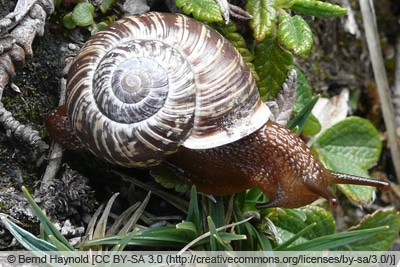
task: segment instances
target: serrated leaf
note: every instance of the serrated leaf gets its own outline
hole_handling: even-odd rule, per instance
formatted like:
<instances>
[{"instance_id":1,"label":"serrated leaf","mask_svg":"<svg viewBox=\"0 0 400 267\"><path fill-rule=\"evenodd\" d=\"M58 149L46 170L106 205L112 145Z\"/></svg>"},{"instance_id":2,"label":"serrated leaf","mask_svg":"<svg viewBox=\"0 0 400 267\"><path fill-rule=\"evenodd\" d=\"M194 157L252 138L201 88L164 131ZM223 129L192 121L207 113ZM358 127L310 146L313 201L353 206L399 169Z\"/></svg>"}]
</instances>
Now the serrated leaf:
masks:
<instances>
[{"instance_id":1,"label":"serrated leaf","mask_svg":"<svg viewBox=\"0 0 400 267\"><path fill-rule=\"evenodd\" d=\"M250 26L254 33L254 37L256 41L261 42L266 36L270 35L274 32L276 17L277 19L276 11L274 7L275 0L249 0L246 5L246 10L254 17L250 22Z\"/></svg>"},{"instance_id":2,"label":"serrated leaf","mask_svg":"<svg viewBox=\"0 0 400 267\"><path fill-rule=\"evenodd\" d=\"M277 33L277 37L281 46L290 51L296 55L302 55L310 51L313 44L313 37L312 32L308 24L304 19L297 15L292 17L286 13L285 13L280 16L278 29Z\"/></svg>"},{"instance_id":3,"label":"serrated leaf","mask_svg":"<svg viewBox=\"0 0 400 267\"><path fill-rule=\"evenodd\" d=\"M94 6L91 4L86 2L82 2L77 4L74 8L72 12L72 16L71 17L74 23L78 26L83 27L91 25L93 22Z\"/></svg>"},{"instance_id":4,"label":"serrated leaf","mask_svg":"<svg viewBox=\"0 0 400 267\"><path fill-rule=\"evenodd\" d=\"M192 14L195 19L209 23L216 22L222 22L223 20L221 13L220 7L218 5L215 0L176 0L177 7L182 8L184 13L188 15Z\"/></svg>"},{"instance_id":5,"label":"serrated leaf","mask_svg":"<svg viewBox=\"0 0 400 267\"><path fill-rule=\"evenodd\" d=\"M378 132L372 124L368 120L357 117L349 117L344 120L334 125L317 137L313 147L319 151L322 157L321 160L325 160L329 168L334 168L335 171L339 171L350 164L354 165L361 169L366 170L376 163L379 157L381 149L381 143Z\"/></svg>"},{"instance_id":6,"label":"serrated leaf","mask_svg":"<svg viewBox=\"0 0 400 267\"><path fill-rule=\"evenodd\" d=\"M337 186L342 193L354 204L364 206L369 204L374 198L374 194L375 188L373 187L368 186L352 185L345 185L339 184ZM368 177L368 173L363 175L359 175L357 176L364 177Z\"/></svg>"},{"instance_id":7,"label":"serrated leaf","mask_svg":"<svg viewBox=\"0 0 400 267\"><path fill-rule=\"evenodd\" d=\"M312 205L299 208L307 215L306 223L309 224L313 223L317 223L316 227L315 227L309 232L309 236L304 236L308 239L311 239L327 235L332 234L336 232L336 226L334 218L331 212L321 207L317 206L310 206Z\"/></svg>"},{"instance_id":8,"label":"serrated leaf","mask_svg":"<svg viewBox=\"0 0 400 267\"><path fill-rule=\"evenodd\" d=\"M300 0L302 1L297 1L289 8L291 9L302 14L313 16L324 17L339 17L346 14L347 13L347 9L340 7L340 6L325 2L314 0Z\"/></svg>"},{"instance_id":9,"label":"serrated leaf","mask_svg":"<svg viewBox=\"0 0 400 267\"><path fill-rule=\"evenodd\" d=\"M273 222L275 226L279 228L279 232L283 234L281 237L285 242L287 240L303 229L316 222L316 225L305 232L295 243L296 244L302 243L306 240L310 240L319 237L332 234L336 232L336 226L332 214L328 211L321 207L317 206L307 206L297 209L284 209L285 213L278 212L270 214L269 219Z\"/></svg>"},{"instance_id":10,"label":"serrated leaf","mask_svg":"<svg viewBox=\"0 0 400 267\"><path fill-rule=\"evenodd\" d=\"M255 50L255 59L253 62L259 77L260 77L260 82L257 83L261 97L264 102L270 100L276 96L281 89L282 85L286 79L289 68L293 63L293 55L290 53L281 49L277 43L275 38L267 37L262 42L257 44Z\"/></svg>"},{"instance_id":11,"label":"serrated leaf","mask_svg":"<svg viewBox=\"0 0 400 267\"><path fill-rule=\"evenodd\" d=\"M299 0L275 0L275 7L284 8L290 8L294 3L298 1Z\"/></svg>"},{"instance_id":12,"label":"serrated leaf","mask_svg":"<svg viewBox=\"0 0 400 267\"><path fill-rule=\"evenodd\" d=\"M373 125L367 120L356 117L349 117L344 120L334 125L319 135L316 139L312 149L319 154L319 158L324 165L329 169L339 172L347 173L359 176L368 177L366 170L370 168L379 158L381 150L381 143L379 138L379 134ZM354 185L339 185L338 187L343 191L350 200L357 204L362 205L372 201L374 188Z\"/></svg>"},{"instance_id":13,"label":"serrated leaf","mask_svg":"<svg viewBox=\"0 0 400 267\"><path fill-rule=\"evenodd\" d=\"M259 79L258 75L252 62L254 57L252 53L247 49L246 42L242 35L237 32L237 26L234 22L230 21L228 24L224 23L217 23L213 24L213 27L219 32L236 48L243 58L250 69L257 82Z\"/></svg>"},{"instance_id":14,"label":"serrated leaf","mask_svg":"<svg viewBox=\"0 0 400 267\"><path fill-rule=\"evenodd\" d=\"M160 183L163 187L168 188L173 188L178 192L186 192L190 190L190 186L186 183L177 177L176 176L173 172L165 168L161 167L156 167L151 170L151 174L154 178L156 182Z\"/></svg>"},{"instance_id":15,"label":"serrated leaf","mask_svg":"<svg viewBox=\"0 0 400 267\"><path fill-rule=\"evenodd\" d=\"M349 232L357 231L357 230L374 228L378 226L390 226L387 230L382 231L378 234L368 239L368 243L364 240L358 241L345 246L341 246L336 248L335 250L344 251L387 251L390 247L393 242L398 236L400 229L400 214L396 210L392 209L393 210L379 210L363 218L363 220L356 226L351 228Z\"/></svg>"},{"instance_id":16,"label":"serrated leaf","mask_svg":"<svg viewBox=\"0 0 400 267\"><path fill-rule=\"evenodd\" d=\"M297 87L296 98L295 109L297 105L298 106L301 106L297 108L301 109L304 105L306 105L308 101L312 98L312 89L307 79L304 74L297 66L293 66L293 69L296 71L297 75Z\"/></svg>"}]
</instances>

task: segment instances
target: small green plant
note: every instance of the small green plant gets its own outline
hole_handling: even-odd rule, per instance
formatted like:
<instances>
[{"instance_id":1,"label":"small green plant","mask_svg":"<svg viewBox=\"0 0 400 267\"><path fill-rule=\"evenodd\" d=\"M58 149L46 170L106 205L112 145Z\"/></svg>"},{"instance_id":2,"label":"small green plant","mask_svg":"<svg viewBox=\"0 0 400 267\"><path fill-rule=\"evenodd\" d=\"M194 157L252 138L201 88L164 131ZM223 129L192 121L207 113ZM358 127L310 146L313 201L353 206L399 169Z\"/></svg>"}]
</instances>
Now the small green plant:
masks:
<instances>
[{"instance_id":1,"label":"small green plant","mask_svg":"<svg viewBox=\"0 0 400 267\"><path fill-rule=\"evenodd\" d=\"M86 27L91 26L91 34L93 34L109 25L109 24L113 22L113 19L108 18L105 20L97 23L94 21L94 17L96 9L92 4L84 1L79 1L74 7L72 11L63 16L63 25L68 29L74 29L77 27ZM103 14L106 13L115 1L116 0L103 0L98 8ZM60 6L62 2L58 2L55 6Z\"/></svg>"},{"instance_id":2,"label":"small green plant","mask_svg":"<svg viewBox=\"0 0 400 267\"><path fill-rule=\"evenodd\" d=\"M293 210L289 209L281 210L271 209L263 211L264 219L273 222L282 240L279 245L275 239L270 240L265 236L265 231L272 232L268 229L257 228L254 224L249 222L252 216L245 218L246 209L255 192L250 191L231 200L226 207L221 199L215 203L206 199L203 203L199 204L196 191L193 186L191 193L191 197L185 220L175 225L143 229L136 224L144 210L150 197L150 193L142 202L134 205L120 215L111 226L106 228L112 205L118 194L114 195L105 206L101 206L93 216L86 233L85 239L73 248L55 227L36 203L26 189L22 188L24 194L41 223L41 235L39 239L15 224L5 216L1 217L2 222L13 235L27 250L45 253L49 251L73 251L92 249L97 250L122 251L127 247L140 250L144 247L150 247L154 249L168 249L183 252L189 249L219 251L266 251L270 250L281 251L313 251L326 249L339 250L386 250L396 237L399 230L400 218L394 210L376 212L367 218L357 226L345 232L337 233L332 215L320 207L306 207ZM368 239L372 241L367 243L362 240ZM226 223L232 219L234 223Z\"/></svg>"}]
</instances>

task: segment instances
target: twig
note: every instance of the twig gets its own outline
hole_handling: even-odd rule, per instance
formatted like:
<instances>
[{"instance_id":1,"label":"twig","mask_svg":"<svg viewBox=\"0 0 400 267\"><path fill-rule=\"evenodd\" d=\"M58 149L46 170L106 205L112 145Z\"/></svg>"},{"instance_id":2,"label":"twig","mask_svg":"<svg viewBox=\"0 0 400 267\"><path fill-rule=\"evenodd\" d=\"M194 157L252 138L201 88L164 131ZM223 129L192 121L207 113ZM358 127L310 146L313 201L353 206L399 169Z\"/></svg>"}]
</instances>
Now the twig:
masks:
<instances>
[{"instance_id":1,"label":"twig","mask_svg":"<svg viewBox=\"0 0 400 267\"><path fill-rule=\"evenodd\" d=\"M38 131L34 130L29 126L26 126L22 124L13 117L11 112L7 111L4 107L2 102L0 102L0 123L6 130L9 137L13 134L18 138L19 138L42 151L48 149L48 145L43 141L42 141Z\"/></svg>"},{"instance_id":2,"label":"twig","mask_svg":"<svg viewBox=\"0 0 400 267\"><path fill-rule=\"evenodd\" d=\"M398 125L400 124L400 37L398 37L396 43L396 60L395 58L396 63L395 76L393 87L393 100L395 111L395 113Z\"/></svg>"},{"instance_id":3,"label":"twig","mask_svg":"<svg viewBox=\"0 0 400 267\"><path fill-rule=\"evenodd\" d=\"M51 182L55 177L57 173L60 168L62 162L63 148L57 143L53 141L49 153L48 160L48 164L42 179L40 189L39 187L39 192L41 192L46 188L47 184ZM59 104L61 105L65 103L66 79L62 77L61 81L60 90L60 97Z\"/></svg>"},{"instance_id":4,"label":"twig","mask_svg":"<svg viewBox=\"0 0 400 267\"><path fill-rule=\"evenodd\" d=\"M381 106L388 137L388 145L390 149L397 178L400 178L400 149L397 141L396 130L396 121L393 106L391 99L390 91L380 46L375 14L372 0L359 0L361 9L367 42L375 78L381 103Z\"/></svg>"}]
</instances>

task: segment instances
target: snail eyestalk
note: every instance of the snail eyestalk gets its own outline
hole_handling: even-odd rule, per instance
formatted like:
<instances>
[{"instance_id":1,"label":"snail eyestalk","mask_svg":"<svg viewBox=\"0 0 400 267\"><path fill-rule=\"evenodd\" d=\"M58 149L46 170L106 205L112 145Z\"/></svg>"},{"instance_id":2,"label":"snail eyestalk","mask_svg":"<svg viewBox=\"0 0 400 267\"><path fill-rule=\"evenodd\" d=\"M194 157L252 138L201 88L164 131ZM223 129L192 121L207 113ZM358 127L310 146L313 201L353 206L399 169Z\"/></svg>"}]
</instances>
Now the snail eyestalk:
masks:
<instances>
[{"instance_id":1,"label":"snail eyestalk","mask_svg":"<svg viewBox=\"0 0 400 267\"><path fill-rule=\"evenodd\" d=\"M383 191L387 191L390 189L390 185L388 182L377 180L361 177L349 174L341 173L332 171L328 171L331 173L331 177L329 183L332 184L350 184L368 186L376 187Z\"/></svg>"}]
</instances>

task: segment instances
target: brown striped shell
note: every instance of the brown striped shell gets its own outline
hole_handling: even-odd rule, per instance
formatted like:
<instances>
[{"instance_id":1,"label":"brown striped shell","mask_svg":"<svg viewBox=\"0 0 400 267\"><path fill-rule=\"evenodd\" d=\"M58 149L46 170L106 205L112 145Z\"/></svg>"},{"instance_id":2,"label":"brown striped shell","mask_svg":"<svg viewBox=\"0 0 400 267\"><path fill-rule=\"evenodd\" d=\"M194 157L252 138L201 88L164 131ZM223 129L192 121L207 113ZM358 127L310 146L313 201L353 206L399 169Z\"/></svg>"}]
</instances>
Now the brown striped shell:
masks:
<instances>
[{"instance_id":1,"label":"brown striped shell","mask_svg":"<svg viewBox=\"0 0 400 267\"><path fill-rule=\"evenodd\" d=\"M67 114L75 133L84 145L96 155L118 165L130 167L147 167L157 164L167 155L174 152L182 145L191 149L203 149L217 147L237 140L254 132L268 121L270 112L260 99L255 82L249 69L235 48L215 30L185 16L176 14L149 13L144 15L126 17L94 35L83 47L70 69L67 87Z\"/></svg>"}]
</instances>

